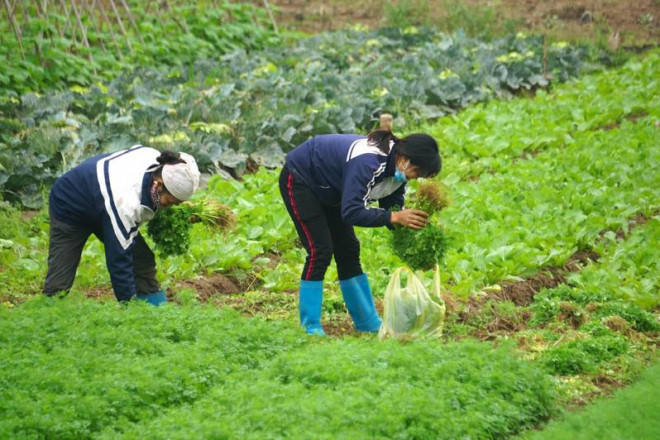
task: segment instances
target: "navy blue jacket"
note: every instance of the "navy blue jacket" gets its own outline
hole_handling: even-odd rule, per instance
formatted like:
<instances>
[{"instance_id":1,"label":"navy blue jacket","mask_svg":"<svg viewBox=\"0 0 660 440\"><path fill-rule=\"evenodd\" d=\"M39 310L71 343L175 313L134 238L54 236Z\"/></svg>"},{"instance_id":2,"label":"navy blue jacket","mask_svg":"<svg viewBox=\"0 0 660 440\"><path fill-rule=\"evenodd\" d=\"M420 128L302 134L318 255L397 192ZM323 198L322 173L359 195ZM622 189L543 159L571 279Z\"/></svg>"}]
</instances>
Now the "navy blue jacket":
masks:
<instances>
[{"instance_id":1,"label":"navy blue jacket","mask_svg":"<svg viewBox=\"0 0 660 440\"><path fill-rule=\"evenodd\" d=\"M345 134L333 134L316 136L297 147L287 155L286 164L292 172L300 178L313 191L325 206L340 207L342 219L347 224L366 227L391 226L390 218L392 214L387 209L396 205L403 207L404 200L405 184L394 182L395 163L394 156L396 147L392 147L389 154L385 154L374 145L368 143L365 136ZM380 208L370 208L369 205L378 199Z\"/></svg>"},{"instance_id":2,"label":"navy blue jacket","mask_svg":"<svg viewBox=\"0 0 660 440\"><path fill-rule=\"evenodd\" d=\"M130 149L94 157L87 160L58 178L50 192L50 212L54 218L69 225L86 229L93 233L104 243L107 265L116 297L120 300L129 300L136 292L133 263L133 255L134 241L140 224L153 218L154 212L150 194L151 173L158 165L156 158L161 154L157 150L141 146L136 146Z\"/></svg>"}]
</instances>

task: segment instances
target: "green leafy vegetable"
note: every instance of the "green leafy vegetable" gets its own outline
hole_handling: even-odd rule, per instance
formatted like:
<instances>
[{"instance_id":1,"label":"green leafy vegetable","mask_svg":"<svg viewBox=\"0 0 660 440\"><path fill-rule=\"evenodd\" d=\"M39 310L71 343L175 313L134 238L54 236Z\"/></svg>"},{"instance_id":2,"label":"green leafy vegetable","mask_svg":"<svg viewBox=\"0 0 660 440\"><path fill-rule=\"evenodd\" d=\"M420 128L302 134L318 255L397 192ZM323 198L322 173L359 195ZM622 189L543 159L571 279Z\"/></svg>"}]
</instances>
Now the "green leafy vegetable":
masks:
<instances>
[{"instance_id":1,"label":"green leafy vegetable","mask_svg":"<svg viewBox=\"0 0 660 440\"><path fill-rule=\"evenodd\" d=\"M392 246L395 253L410 267L415 270L428 270L435 266L442 258L449 244L446 230L438 222L437 214L448 205L448 197L437 181L427 180L418 184L417 190L407 203L410 208L423 210L429 214L430 220L426 226L419 230L396 226L392 236Z\"/></svg>"},{"instance_id":2,"label":"green leafy vegetable","mask_svg":"<svg viewBox=\"0 0 660 440\"><path fill-rule=\"evenodd\" d=\"M161 253L167 255L181 255L188 251L190 244L190 230L192 226L191 218L193 214L191 207L186 205L177 205L171 207L159 210L151 221L147 224L147 231L149 235L154 241L157 250Z\"/></svg>"},{"instance_id":3,"label":"green leafy vegetable","mask_svg":"<svg viewBox=\"0 0 660 440\"><path fill-rule=\"evenodd\" d=\"M444 228L439 225L436 222L432 221L420 230L414 230L403 227L398 227L393 231L392 240L392 246L395 253L409 266L415 270L428 270L438 263L443 256L447 248L449 241Z\"/></svg>"},{"instance_id":4,"label":"green leafy vegetable","mask_svg":"<svg viewBox=\"0 0 660 440\"><path fill-rule=\"evenodd\" d=\"M181 255L187 253L190 246L190 232L194 223L200 223L219 229L227 229L236 224L235 216L229 207L207 198L186 202L182 204L159 210L154 217L148 224L147 229L149 236L153 239L158 251L166 255Z\"/></svg>"}]
</instances>

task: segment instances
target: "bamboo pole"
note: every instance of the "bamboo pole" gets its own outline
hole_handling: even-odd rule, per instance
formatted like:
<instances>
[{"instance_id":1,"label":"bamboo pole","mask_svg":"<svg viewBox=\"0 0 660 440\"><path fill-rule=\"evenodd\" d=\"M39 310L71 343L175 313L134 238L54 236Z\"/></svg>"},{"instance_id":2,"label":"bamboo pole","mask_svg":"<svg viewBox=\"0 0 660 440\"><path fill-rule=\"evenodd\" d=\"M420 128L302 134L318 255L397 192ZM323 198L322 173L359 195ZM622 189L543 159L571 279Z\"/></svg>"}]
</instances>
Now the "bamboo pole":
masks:
<instances>
[{"instance_id":1,"label":"bamboo pole","mask_svg":"<svg viewBox=\"0 0 660 440\"><path fill-rule=\"evenodd\" d=\"M189 33L190 33L189 29L186 24L185 19L181 21L178 20L173 12L168 0L162 0L165 5L168 11L171 18L184 32Z\"/></svg>"},{"instance_id":2,"label":"bamboo pole","mask_svg":"<svg viewBox=\"0 0 660 440\"><path fill-rule=\"evenodd\" d=\"M546 80L549 79L547 68L547 42L548 38L547 35L547 31L543 36L543 53L542 62L543 76Z\"/></svg>"},{"instance_id":3,"label":"bamboo pole","mask_svg":"<svg viewBox=\"0 0 660 440\"><path fill-rule=\"evenodd\" d=\"M20 28L16 22L14 17L12 8L10 7L9 0L4 0L4 4L7 10L9 19L13 28L19 47L23 61L26 60L23 46L22 41L22 37L21 33Z\"/></svg>"},{"instance_id":4,"label":"bamboo pole","mask_svg":"<svg viewBox=\"0 0 660 440\"><path fill-rule=\"evenodd\" d=\"M75 1L71 1L71 9L74 13L75 18L82 35L82 40L85 46L89 48L90 46L87 36L86 28L82 22L81 17L77 8L76 3Z\"/></svg>"},{"instance_id":5,"label":"bamboo pole","mask_svg":"<svg viewBox=\"0 0 660 440\"><path fill-rule=\"evenodd\" d=\"M110 33L111 39L117 51L118 57L123 62L123 55L119 46L115 38L114 32L112 27L110 23L104 8L103 1L99 2L99 9L101 12L101 17L108 27L108 32Z\"/></svg>"},{"instance_id":6,"label":"bamboo pole","mask_svg":"<svg viewBox=\"0 0 660 440\"><path fill-rule=\"evenodd\" d=\"M48 3L47 0L44 0L42 4L37 0L36 7L37 13L40 19L45 20L47 27L50 27L50 19L47 13L47 7ZM54 45L53 35L49 28L48 35L52 45ZM40 31L40 37L42 34Z\"/></svg>"},{"instance_id":7,"label":"bamboo pole","mask_svg":"<svg viewBox=\"0 0 660 440\"><path fill-rule=\"evenodd\" d=\"M144 45L144 41L136 24L130 9L125 0L120 0L125 10L130 22L134 29L142 45Z\"/></svg>"},{"instance_id":8,"label":"bamboo pole","mask_svg":"<svg viewBox=\"0 0 660 440\"><path fill-rule=\"evenodd\" d=\"M124 27L121 17L116 7L114 0L108 0L111 5L114 13L116 17L121 31L125 39L130 52L133 53L132 45Z\"/></svg>"},{"instance_id":9,"label":"bamboo pole","mask_svg":"<svg viewBox=\"0 0 660 440\"><path fill-rule=\"evenodd\" d=\"M276 34L279 34L277 24L274 17L268 0L263 0L266 9L273 26Z\"/></svg>"},{"instance_id":10,"label":"bamboo pole","mask_svg":"<svg viewBox=\"0 0 660 440\"><path fill-rule=\"evenodd\" d=\"M86 29L82 21L77 7L74 0L71 3L72 9L75 15L76 20L81 31L82 36L84 45L88 48L88 54L87 52L89 62L92 66L92 71L96 76L97 72L94 66L94 62L92 54L91 47L87 38L87 34Z\"/></svg>"},{"instance_id":11,"label":"bamboo pole","mask_svg":"<svg viewBox=\"0 0 660 440\"><path fill-rule=\"evenodd\" d=\"M40 44L41 41L43 41L44 32L41 25L39 27L39 34L38 38L34 40L34 45L35 53L37 56L41 65L45 67L45 60L44 60ZM28 28L31 24L31 14L24 3L22 6L23 12L27 17L26 21ZM41 19L39 0L35 2L36 7L35 7L38 18Z\"/></svg>"},{"instance_id":12,"label":"bamboo pole","mask_svg":"<svg viewBox=\"0 0 660 440\"><path fill-rule=\"evenodd\" d=\"M78 40L78 28L75 23L75 19L73 18L73 14L71 14L71 10L66 6L66 2L63 0L59 0L60 3L64 10L66 17L66 22L63 31L65 35L70 25L72 29L71 34L71 38L76 46L82 42Z\"/></svg>"},{"instance_id":13,"label":"bamboo pole","mask_svg":"<svg viewBox=\"0 0 660 440\"><path fill-rule=\"evenodd\" d=\"M30 24L30 16L29 11L27 8L27 2L22 1L18 3L22 4L21 5L21 9L23 17L23 20L26 28L29 28ZM16 9L16 6L14 6L14 9Z\"/></svg>"},{"instance_id":14,"label":"bamboo pole","mask_svg":"<svg viewBox=\"0 0 660 440\"><path fill-rule=\"evenodd\" d=\"M63 31L60 26L59 19L59 15L57 12L55 1L53 0L53 9L55 9L54 18L55 26L57 30L58 34L60 38L64 38L64 34ZM45 0L45 4L48 5L48 0ZM44 10L46 9L45 7Z\"/></svg>"},{"instance_id":15,"label":"bamboo pole","mask_svg":"<svg viewBox=\"0 0 660 440\"><path fill-rule=\"evenodd\" d=\"M95 9L96 0L93 0L91 7L88 5L86 0L81 0L83 6L90 17L90 21L91 21L98 36L98 40L104 53L108 53L107 52L106 48L103 42L103 38L101 36L101 31L98 24L94 19L93 15L94 7Z\"/></svg>"},{"instance_id":16,"label":"bamboo pole","mask_svg":"<svg viewBox=\"0 0 660 440\"><path fill-rule=\"evenodd\" d=\"M63 34L66 34L71 23L71 19L69 11L64 0L59 0L59 2L64 11L66 18L66 22L63 29ZM72 37L75 41L76 32L75 34L75 25L74 27L74 31Z\"/></svg>"}]
</instances>

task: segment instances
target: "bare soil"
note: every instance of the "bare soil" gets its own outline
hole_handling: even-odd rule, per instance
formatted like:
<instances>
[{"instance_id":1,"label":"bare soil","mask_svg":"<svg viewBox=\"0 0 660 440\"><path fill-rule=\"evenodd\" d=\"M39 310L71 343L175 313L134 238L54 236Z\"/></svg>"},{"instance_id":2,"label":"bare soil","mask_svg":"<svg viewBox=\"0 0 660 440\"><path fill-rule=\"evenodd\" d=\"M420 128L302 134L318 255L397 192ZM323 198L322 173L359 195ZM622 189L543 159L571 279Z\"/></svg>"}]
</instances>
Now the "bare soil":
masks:
<instances>
[{"instance_id":1,"label":"bare soil","mask_svg":"<svg viewBox=\"0 0 660 440\"><path fill-rule=\"evenodd\" d=\"M547 33L559 39L576 40L602 41L617 47L624 46L657 45L660 40L660 2L656 0L637 0L633 1L611 0L556 0L551 2L536 0L461 0L471 10L482 11L486 8L493 9L495 20L501 23L512 22L517 24L516 30ZM386 9L390 3L397 4L401 1L349 0L269 0L275 11L275 21L279 26L311 33L340 29L359 24L374 28L388 25ZM433 25L447 19L449 7L457 4L460 0L425 0L429 12L424 17ZM263 5L262 0L251 0L256 4ZM417 0L422 5L424 0Z\"/></svg>"},{"instance_id":2,"label":"bare soil","mask_svg":"<svg viewBox=\"0 0 660 440\"><path fill-rule=\"evenodd\" d=\"M522 281L518 281L512 282L508 281L501 284L501 291L493 293L492 297L494 299L514 302L517 306L526 306L531 304L536 293L543 289L555 288L566 281L566 275L572 272L578 272L587 264L592 261L598 261L600 255L593 251L586 250L575 252L562 267L556 268L550 268Z\"/></svg>"},{"instance_id":3,"label":"bare soil","mask_svg":"<svg viewBox=\"0 0 660 440\"><path fill-rule=\"evenodd\" d=\"M177 287L190 287L195 289L198 293L198 299L203 302L208 302L214 295L227 295L240 293L241 289L231 279L224 275L220 274L212 274L212 275L195 279L182 281Z\"/></svg>"}]
</instances>

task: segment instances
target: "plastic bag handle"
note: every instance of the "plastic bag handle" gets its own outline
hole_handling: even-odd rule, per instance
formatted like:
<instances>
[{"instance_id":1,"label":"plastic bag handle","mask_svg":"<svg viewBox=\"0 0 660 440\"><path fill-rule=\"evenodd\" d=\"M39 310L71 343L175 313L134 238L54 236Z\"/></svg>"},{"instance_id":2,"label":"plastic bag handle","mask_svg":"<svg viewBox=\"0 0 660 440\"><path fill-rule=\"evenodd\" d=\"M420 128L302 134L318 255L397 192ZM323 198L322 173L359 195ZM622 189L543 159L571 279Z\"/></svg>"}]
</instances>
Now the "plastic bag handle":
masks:
<instances>
[{"instance_id":1,"label":"plastic bag handle","mask_svg":"<svg viewBox=\"0 0 660 440\"><path fill-rule=\"evenodd\" d=\"M396 277L396 285L401 288L401 280L400 275L403 270L409 274L414 276L414 272L409 268L405 266L404 266L397 268L394 272L393 276Z\"/></svg>"},{"instance_id":2,"label":"plastic bag handle","mask_svg":"<svg viewBox=\"0 0 660 440\"><path fill-rule=\"evenodd\" d=\"M441 284L439 264L436 263L434 271L434 276L433 289L437 297L442 301L441 292ZM410 275L415 276L414 271L406 266L402 266L394 270L393 277L396 277L396 282L399 287L401 287L400 274L403 271L407 272Z\"/></svg>"}]
</instances>

